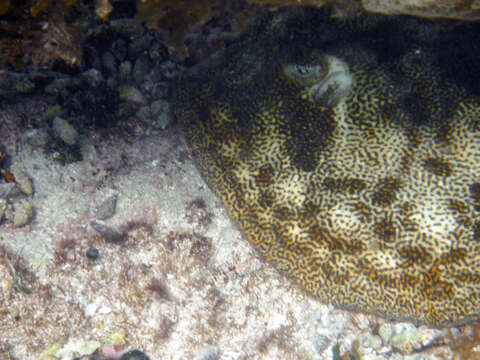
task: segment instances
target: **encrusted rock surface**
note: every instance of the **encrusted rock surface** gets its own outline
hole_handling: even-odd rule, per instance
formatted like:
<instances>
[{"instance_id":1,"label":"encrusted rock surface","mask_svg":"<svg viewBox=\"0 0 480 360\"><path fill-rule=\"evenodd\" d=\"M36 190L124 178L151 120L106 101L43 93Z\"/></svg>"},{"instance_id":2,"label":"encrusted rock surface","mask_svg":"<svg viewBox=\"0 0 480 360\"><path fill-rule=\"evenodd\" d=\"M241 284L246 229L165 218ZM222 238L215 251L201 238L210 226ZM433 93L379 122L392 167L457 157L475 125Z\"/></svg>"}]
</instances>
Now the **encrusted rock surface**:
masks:
<instances>
[{"instance_id":1,"label":"encrusted rock surface","mask_svg":"<svg viewBox=\"0 0 480 360\"><path fill-rule=\"evenodd\" d=\"M362 4L365 10L377 13L392 15L411 15L429 18L446 18L462 20L480 20L480 2L476 0L472 1L440 0L362 0Z\"/></svg>"}]
</instances>

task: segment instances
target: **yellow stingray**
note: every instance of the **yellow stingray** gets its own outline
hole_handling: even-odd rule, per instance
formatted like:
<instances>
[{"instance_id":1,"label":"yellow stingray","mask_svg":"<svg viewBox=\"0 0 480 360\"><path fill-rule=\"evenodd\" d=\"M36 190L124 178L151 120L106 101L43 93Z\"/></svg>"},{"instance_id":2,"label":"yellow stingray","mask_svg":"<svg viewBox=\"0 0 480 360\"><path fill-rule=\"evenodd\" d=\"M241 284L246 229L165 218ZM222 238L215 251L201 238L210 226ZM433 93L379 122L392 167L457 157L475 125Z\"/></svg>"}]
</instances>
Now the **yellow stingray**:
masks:
<instances>
[{"instance_id":1,"label":"yellow stingray","mask_svg":"<svg viewBox=\"0 0 480 360\"><path fill-rule=\"evenodd\" d=\"M200 171L251 243L278 269L284 272L320 301L344 308L370 312L395 320L406 320L437 326L457 324L480 318L480 103L464 87L442 77L431 53L408 46L408 38L394 56L381 56L382 47L394 46L385 37L371 38L387 25L371 20L342 23L309 9L283 11L258 25L238 44L228 49L221 63L201 66L178 82L175 91L175 110Z\"/></svg>"}]
</instances>

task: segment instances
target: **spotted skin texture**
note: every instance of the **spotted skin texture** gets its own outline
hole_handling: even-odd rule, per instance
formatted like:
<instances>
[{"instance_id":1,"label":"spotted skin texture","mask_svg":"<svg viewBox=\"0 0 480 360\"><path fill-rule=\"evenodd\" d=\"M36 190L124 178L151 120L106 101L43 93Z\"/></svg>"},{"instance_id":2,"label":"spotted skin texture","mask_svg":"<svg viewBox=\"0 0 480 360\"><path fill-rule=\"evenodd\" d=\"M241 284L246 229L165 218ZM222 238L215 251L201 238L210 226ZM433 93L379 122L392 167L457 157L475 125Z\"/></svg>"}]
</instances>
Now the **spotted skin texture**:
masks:
<instances>
[{"instance_id":1,"label":"spotted skin texture","mask_svg":"<svg viewBox=\"0 0 480 360\"><path fill-rule=\"evenodd\" d=\"M200 68L178 81L175 92L175 110L200 171L249 240L267 260L321 301L343 308L370 312L395 320L408 320L433 326L446 326L464 323L480 317L480 109L479 98L460 84L441 76L445 70L438 67L429 51L419 51L409 45L419 45L421 39L408 40L408 33L402 33L405 41L399 44L394 57L387 47L392 45L380 29L394 27L373 18L345 24L320 13L286 10L265 21L225 54L223 62ZM352 79L351 89L329 106L306 95L312 83L323 81L328 71L327 56L343 61ZM285 70L286 64L300 64L299 78L312 69L318 74L300 81ZM372 38L372 33L383 34L379 39ZM420 23L420 33L428 25Z\"/></svg>"}]
</instances>

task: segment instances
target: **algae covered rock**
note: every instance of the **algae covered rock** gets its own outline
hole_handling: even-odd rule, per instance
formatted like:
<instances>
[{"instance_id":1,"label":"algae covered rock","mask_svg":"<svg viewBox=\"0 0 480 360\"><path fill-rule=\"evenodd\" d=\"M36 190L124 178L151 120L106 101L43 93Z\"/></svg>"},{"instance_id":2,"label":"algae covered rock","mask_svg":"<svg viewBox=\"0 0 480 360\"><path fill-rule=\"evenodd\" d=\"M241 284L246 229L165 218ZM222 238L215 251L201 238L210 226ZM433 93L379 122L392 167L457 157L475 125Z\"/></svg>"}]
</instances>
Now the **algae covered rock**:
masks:
<instances>
[{"instance_id":1,"label":"algae covered rock","mask_svg":"<svg viewBox=\"0 0 480 360\"><path fill-rule=\"evenodd\" d=\"M446 39L442 28L415 18L380 18L374 15L343 21L333 18L326 10L286 8L267 17L251 30L239 44L228 48L222 60L192 69L175 86L175 113L182 126L199 169L247 238L275 267L288 275L321 301L343 308L375 313L389 319L406 320L437 326L463 323L480 317L480 177L480 117L479 88L468 80L476 77L475 59L479 56L474 47L460 57L448 58L448 51L437 42ZM466 48L477 39L464 31L459 31L447 38ZM418 34L436 34L431 39Z\"/></svg>"},{"instance_id":2,"label":"algae covered rock","mask_svg":"<svg viewBox=\"0 0 480 360\"><path fill-rule=\"evenodd\" d=\"M32 204L26 199L21 199L14 204L14 209L13 220L14 226L21 227L29 223L32 218L34 214L34 210Z\"/></svg>"},{"instance_id":3,"label":"algae covered rock","mask_svg":"<svg viewBox=\"0 0 480 360\"><path fill-rule=\"evenodd\" d=\"M55 117L53 121L53 129L56 135L64 142L69 145L76 145L78 138L78 133L74 127L70 123L63 119L59 117Z\"/></svg>"}]
</instances>

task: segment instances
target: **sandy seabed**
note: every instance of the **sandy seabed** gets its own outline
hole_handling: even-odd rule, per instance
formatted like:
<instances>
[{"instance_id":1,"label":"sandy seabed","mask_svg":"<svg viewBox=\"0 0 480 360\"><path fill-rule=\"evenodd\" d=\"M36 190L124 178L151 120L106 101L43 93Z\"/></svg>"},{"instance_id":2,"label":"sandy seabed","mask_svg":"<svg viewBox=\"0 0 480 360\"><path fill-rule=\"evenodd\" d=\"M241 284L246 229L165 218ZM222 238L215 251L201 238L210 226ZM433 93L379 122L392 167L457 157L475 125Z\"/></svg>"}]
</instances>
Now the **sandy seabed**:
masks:
<instances>
[{"instance_id":1,"label":"sandy seabed","mask_svg":"<svg viewBox=\"0 0 480 360\"><path fill-rule=\"evenodd\" d=\"M406 324L391 324L373 316L340 310L318 303L263 261L228 217L221 204L203 181L192 162L189 151L177 126L145 135L125 138L114 131L85 133L79 138L83 161L65 165L55 162L50 154L21 141L22 129L16 125L18 111L6 110L0 123L1 140L9 159L9 168L19 169L32 180L34 193L28 197L35 214L27 225L18 228L6 215L0 226L0 359L73 359L80 354L65 349L74 342L96 341L101 345L119 342L127 349L141 349L152 359L333 359L336 348L341 355L355 354L364 359L397 359L454 358L454 348L445 344L472 329L435 330ZM98 208L113 195L117 200L113 216L103 221L98 219ZM89 248L97 248L100 256L93 261L85 255ZM91 223L102 224L104 232L94 230ZM9 200L9 208L14 209L19 199ZM54 356L44 350L58 348Z\"/></svg>"}]
</instances>

